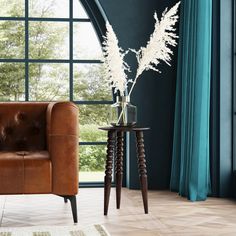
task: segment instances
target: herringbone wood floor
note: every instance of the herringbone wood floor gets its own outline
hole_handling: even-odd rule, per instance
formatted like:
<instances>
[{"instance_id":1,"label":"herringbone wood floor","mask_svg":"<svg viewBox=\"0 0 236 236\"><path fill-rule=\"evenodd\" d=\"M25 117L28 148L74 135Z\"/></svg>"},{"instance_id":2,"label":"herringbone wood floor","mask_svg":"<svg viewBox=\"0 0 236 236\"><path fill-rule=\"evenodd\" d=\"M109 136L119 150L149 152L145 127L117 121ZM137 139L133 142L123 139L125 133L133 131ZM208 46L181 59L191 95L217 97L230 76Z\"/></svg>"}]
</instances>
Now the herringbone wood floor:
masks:
<instances>
[{"instance_id":1,"label":"herringbone wood floor","mask_svg":"<svg viewBox=\"0 0 236 236\"><path fill-rule=\"evenodd\" d=\"M157 236L161 235L166 236L212 236L236 236L236 201L225 199L210 198L204 202L191 202L178 196L178 194L165 191L149 191L149 214L143 214L142 202L140 192L126 189L122 189L122 196L121 209L116 211L115 204L115 189L112 189L108 216L103 216L103 188L90 188L86 189L81 189L77 199L78 202L79 226L84 226L99 223L105 226L112 236L132 236L149 236L153 235ZM65 204L62 198L52 195L14 195L10 196L0 196L0 223L2 227L38 226L47 225L73 225L70 206L69 204Z\"/></svg>"}]
</instances>

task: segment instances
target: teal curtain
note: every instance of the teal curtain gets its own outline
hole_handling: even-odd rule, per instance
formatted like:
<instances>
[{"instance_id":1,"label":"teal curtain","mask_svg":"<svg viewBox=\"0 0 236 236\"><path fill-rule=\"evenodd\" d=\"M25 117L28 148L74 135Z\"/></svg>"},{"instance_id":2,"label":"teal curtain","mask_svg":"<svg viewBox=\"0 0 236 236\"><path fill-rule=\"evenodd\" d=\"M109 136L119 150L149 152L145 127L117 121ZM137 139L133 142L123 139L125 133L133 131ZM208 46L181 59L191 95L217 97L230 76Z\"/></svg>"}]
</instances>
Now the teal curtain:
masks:
<instances>
[{"instance_id":1,"label":"teal curtain","mask_svg":"<svg viewBox=\"0 0 236 236\"><path fill-rule=\"evenodd\" d=\"M201 200L205 200L210 192L210 178L209 155L209 122L210 116L209 112L210 100L211 44L212 10L212 0L181 0L180 19L179 46L176 92L175 118L174 129L173 154L170 186L171 190L178 191L181 196L185 196L192 201Z\"/></svg>"}]
</instances>

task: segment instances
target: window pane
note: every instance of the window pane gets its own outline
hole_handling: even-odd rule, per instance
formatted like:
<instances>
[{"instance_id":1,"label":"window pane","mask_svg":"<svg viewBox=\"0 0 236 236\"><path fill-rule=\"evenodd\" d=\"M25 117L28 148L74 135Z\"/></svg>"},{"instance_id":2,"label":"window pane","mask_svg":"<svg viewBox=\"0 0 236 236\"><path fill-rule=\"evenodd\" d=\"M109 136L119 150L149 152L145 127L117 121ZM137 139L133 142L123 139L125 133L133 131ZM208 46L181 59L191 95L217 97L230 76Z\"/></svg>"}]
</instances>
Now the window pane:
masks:
<instances>
[{"instance_id":1,"label":"window pane","mask_svg":"<svg viewBox=\"0 0 236 236\"><path fill-rule=\"evenodd\" d=\"M16 21L0 21L0 58L18 58L16 59L24 58L25 52L24 44L25 40L24 29L24 22Z\"/></svg>"},{"instance_id":2,"label":"window pane","mask_svg":"<svg viewBox=\"0 0 236 236\"><path fill-rule=\"evenodd\" d=\"M0 101L21 101L25 100L25 68L23 63L0 63Z\"/></svg>"},{"instance_id":3,"label":"window pane","mask_svg":"<svg viewBox=\"0 0 236 236\"><path fill-rule=\"evenodd\" d=\"M5 17L23 17L24 15L25 0L0 0L0 16Z\"/></svg>"},{"instance_id":4,"label":"window pane","mask_svg":"<svg viewBox=\"0 0 236 236\"><path fill-rule=\"evenodd\" d=\"M43 17L54 18L68 18L69 16L69 0L29 0L29 16L32 17L38 17L45 18Z\"/></svg>"},{"instance_id":5,"label":"window pane","mask_svg":"<svg viewBox=\"0 0 236 236\"><path fill-rule=\"evenodd\" d=\"M76 18L84 18L88 19L89 18L84 8L80 2L79 0L74 0L73 3L73 17Z\"/></svg>"},{"instance_id":6,"label":"window pane","mask_svg":"<svg viewBox=\"0 0 236 236\"><path fill-rule=\"evenodd\" d=\"M50 64L34 63L29 64L29 96L31 101L48 101L65 100L69 100L69 64Z\"/></svg>"},{"instance_id":7,"label":"window pane","mask_svg":"<svg viewBox=\"0 0 236 236\"><path fill-rule=\"evenodd\" d=\"M80 162L79 170L80 170L79 174L79 178L80 182L100 182L104 180L105 159L106 157L106 146L104 145L80 145L79 150L79 164Z\"/></svg>"},{"instance_id":8,"label":"window pane","mask_svg":"<svg viewBox=\"0 0 236 236\"><path fill-rule=\"evenodd\" d=\"M106 126L108 123L108 117L109 109L110 105L79 105L79 119L80 137L80 141L83 142L88 142L105 141L107 140L107 136L105 131L102 131L97 128L101 126Z\"/></svg>"},{"instance_id":9,"label":"window pane","mask_svg":"<svg viewBox=\"0 0 236 236\"><path fill-rule=\"evenodd\" d=\"M29 22L29 55L31 59L69 59L69 35L68 31L69 27L69 24L64 22Z\"/></svg>"},{"instance_id":10,"label":"window pane","mask_svg":"<svg viewBox=\"0 0 236 236\"><path fill-rule=\"evenodd\" d=\"M75 23L74 24L74 46L73 44L74 52L74 59L101 59L102 57L102 52L100 43L97 36L91 23L87 22L77 22Z\"/></svg>"},{"instance_id":11,"label":"window pane","mask_svg":"<svg viewBox=\"0 0 236 236\"><path fill-rule=\"evenodd\" d=\"M85 101L94 100L102 100L111 101L112 99L112 91L109 85L108 79L105 75L105 68L103 64L74 64L74 100L81 100Z\"/></svg>"}]
</instances>

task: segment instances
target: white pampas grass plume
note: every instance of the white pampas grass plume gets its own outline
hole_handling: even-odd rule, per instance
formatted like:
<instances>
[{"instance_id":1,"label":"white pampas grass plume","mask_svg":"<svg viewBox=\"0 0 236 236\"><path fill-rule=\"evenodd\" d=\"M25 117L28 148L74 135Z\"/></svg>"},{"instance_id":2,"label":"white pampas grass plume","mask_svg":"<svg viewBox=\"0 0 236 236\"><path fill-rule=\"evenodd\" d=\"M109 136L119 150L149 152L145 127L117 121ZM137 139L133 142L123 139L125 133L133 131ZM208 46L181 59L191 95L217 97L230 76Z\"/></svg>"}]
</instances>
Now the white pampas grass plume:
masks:
<instances>
[{"instance_id":1,"label":"white pampas grass plume","mask_svg":"<svg viewBox=\"0 0 236 236\"><path fill-rule=\"evenodd\" d=\"M162 14L161 20L159 21L156 13L154 13L154 17L156 21L154 31L150 37L150 39L147 43L146 47L141 47L139 51L131 50L136 53L138 63L138 67L135 79L141 75L144 70L148 70L150 69L159 72L161 71L156 66L162 61L169 65L171 60L171 55L173 55L173 51L168 47L177 45L176 39L179 37L175 34L176 29L174 26L178 20L178 16L177 13L180 2L172 7L168 12L166 7L165 11Z\"/></svg>"},{"instance_id":2,"label":"white pampas grass plume","mask_svg":"<svg viewBox=\"0 0 236 236\"><path fill-rule=\"evenodd\" d=\"M126 71L130 71L130 67L129 66L124 60L124 56L125 56L127 52L123 52L125 51L118 45L118 40L111 25L107 22L106 25L107 30L106 35L104 38L103 46L104 60L105 67L110 79L110 82L111 86L115 88L115 92L119 91L121 96L124 96L129 81L127 81L127 76L125 72Z\"/></svg>"}]
</instances>

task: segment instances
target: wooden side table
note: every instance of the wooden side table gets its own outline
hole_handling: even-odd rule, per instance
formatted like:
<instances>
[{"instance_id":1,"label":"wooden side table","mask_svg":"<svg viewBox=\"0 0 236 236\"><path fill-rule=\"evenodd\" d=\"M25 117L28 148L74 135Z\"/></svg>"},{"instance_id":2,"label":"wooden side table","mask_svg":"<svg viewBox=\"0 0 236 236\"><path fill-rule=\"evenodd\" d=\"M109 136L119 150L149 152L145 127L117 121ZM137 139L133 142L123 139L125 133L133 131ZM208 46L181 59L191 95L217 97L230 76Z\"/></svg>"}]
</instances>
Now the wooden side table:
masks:
<instances>
[{"instance_id":1,"label":"wooden side table","mask_svg":"<svg viewBox=\"0 0 236 236\"><path fill-rule=\"evenodd\" d=\"M136 136L137 149L138 167L142 196L145 214L149 213L148 212L148 204L147 189L148 191L147 176L146 165L144 143L144 138L143 131L151 129L150 128L134 127L100 127L99 129L103 130L108 132L107 148L107 152L104 182L105 182L104 191L104 215L107 215L110 195L111 184L112 180L113 166L113 156L115 159L115 163L116 185L116 205L118 210L120 207L121 191L123 175L123 162L124 140L124 132L135 132Z\"/></svg>"}]
</instances>

